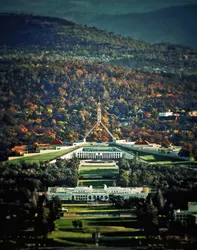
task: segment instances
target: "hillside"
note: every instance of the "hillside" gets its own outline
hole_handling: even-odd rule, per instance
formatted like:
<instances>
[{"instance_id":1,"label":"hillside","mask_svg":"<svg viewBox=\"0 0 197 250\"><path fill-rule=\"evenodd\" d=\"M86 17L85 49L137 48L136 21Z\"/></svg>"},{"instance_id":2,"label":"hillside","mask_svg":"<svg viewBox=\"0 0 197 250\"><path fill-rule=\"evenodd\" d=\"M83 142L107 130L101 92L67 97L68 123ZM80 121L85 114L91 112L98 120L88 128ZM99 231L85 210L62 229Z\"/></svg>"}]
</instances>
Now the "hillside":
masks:
<instances>
[{"instance_id":1,"label":"hillside","mask_svg":"<svg viewBox=\"0 0 197 250\"><path fill-rule=\"evenodd\" d=\"M192 46L197 46L197 37L196 33L197 25L197 5L186 5L184 6L178 6L166 8L155 11L144 13L116 14L103 14L101 15L92 13L78 13L74 12L66 13L65 17L78 23L85 24L89 26L94 26L108 31L112 31L118 34L126 36L130 36L135 39L143 40L150 43L156 43L165 42L177 44L182 44Z\"/></svg>"},{"instance_id":2,"label":"hillside","mask_svg":"<svg viewBox=\"0 0 197 250\"><path fill-rule=\"evenodd\" d=\"M70 140L81 139L85 133L94 123L96 119L96 103L100 95L103 108L103 121L110 128L116 137L128 136L136 139L141 135L149 138L156 131L163 133L163 128L172 128L170 124L158 123L156 118L160 111L172 110L193 109L197 107L196 100L196 80L188 78L181 78L164 76L156 74L142 73L113 66L106 66L99 63L93 63L74 61L57 61L53 62L36 58L30 58L26 61L26 54L25 56L5 63L0 75L1 87L0 91L1 99L1 142L13 143L48 142L55 138L60 138L63 140ZM145 106L151 118L143 120L135 120L135 113L137 109ZM130 119L131 125L135 123L135 129L127 130L124 127L120 128L120 122L121 118L125 118ZM98 134L103 140L107 140L106 136L101 130ZM176 124L176 128L183 129L181 124ZM190 126L185 121L184 126ZM97 137L95 133L92 139Z\"/></svg>"},{"instance_id":3,"label":"hillside","mask_svg":"<svg viewBox=\"0 0 197 250\"><path fill-rule=\"evenodd\" d=\"M142 41L138 41L131 38L113 34L112 32L106 32L95 27L91 28L74 23L63 19L48 17L24 15L6 14L0 14L0 29L1 35L0 39L1 53L3 55L8 56L10 48L31 53L44 54L54 60L54 58L63 59L68 58L73 59L74 56L77 60L101 61L105 63L111 63L124 66L142 71L155 72L159 72L163 71L168 73L189 74L196 74L197 64L197 49L181 46L176 46L169 44L159 44L151 45Z\"/></svg>"},{"instance_id":4,"label":"hillside","mask_svg":"<svg viewBox=\"0 0 197 250\"><path fill-rule=\"evenodd\" d=\"M195 122L189 120L186 114L180 120L172 122L158 121L159 112L171 110L175 112L179 112L197 109L196 83L195 50L188 47L177 47L165 44L154 46L128 38L112 35L94 28L89 28L55 18L10 15L5 15L4 20L9 28L0 39L1 43L0 76L0 136L1 148L8 147L21 143L28 144L36 142L50 142L55 138L70 141L83 138L84 134L94 123L96 119L96 106L99 96L101 97L103 116L103 123L110 128L116 138L130 138L134 140L140 137L155 142L172 142L178 145L183 145L183 138L193 145L189 151L195 150L196 140L196 127ZM130 62L143 65L143 60L149 64L154 63L158 68L157 59L166 64L171 71L177 69L178 75L165 72L152 72L151 67L141 72L130 66ZM107 134L99 129L88 139L95 140L108 140ZM144 118L138 117L136 111L141 108L145 109L146 114ZM12 34L11 29L17 30L18 38L14 36L10 43L8 37ZM135 55L131 60L125 57L131 49ZM167 49L168 60L162 58L162 53ZM176 58L182 55L184 59L177 62ZM146 59L154 55L155 60ZM178 68L180 63L184 63L182 68ZM127 125L121 125L125 120ZM80 43L82 37L84 41ZM176 51L180 52L177 56ZM182 54L183 50L186 54Z\"/></svg>"}]
</instances>

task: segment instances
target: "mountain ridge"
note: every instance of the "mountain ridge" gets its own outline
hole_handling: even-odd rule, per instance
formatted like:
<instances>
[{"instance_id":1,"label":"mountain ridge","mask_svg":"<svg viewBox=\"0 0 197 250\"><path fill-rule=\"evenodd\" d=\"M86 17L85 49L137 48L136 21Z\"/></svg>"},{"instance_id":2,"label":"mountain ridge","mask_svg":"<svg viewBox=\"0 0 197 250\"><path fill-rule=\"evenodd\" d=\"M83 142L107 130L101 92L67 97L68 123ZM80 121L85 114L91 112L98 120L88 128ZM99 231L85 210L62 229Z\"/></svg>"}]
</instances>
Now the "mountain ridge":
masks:
<instances>
[{"instance_id":1,"label":"mountain ridge","mask_svg":"<svg viewBox=\"0 0 197 250\"><path fill-rule=\"evenodd\" d=\"M101 61L104 63L111 63L133 68L142 71L147 71L165 72L183 74L193 74L195 73L197 49L182 45L175 45L167 43L161 43L152 45L141 40L136 40L130 37L126 37L92 27L87 27L86 25L82 25L59 18L41 16L9 14L0 15L0 22L5 24L0 26L1 35L0 39L1 53L6 53L5 48L18 48L21 50L27 49L36 53L39 51L48 51L47 53L55 49L58 57L67 58L81 57L81 60ZM169 65L172 63L175 64L173 68Z\"/></svg>"},{"instance_id":2,"label":"mountain ridge","mask_svg":"<svg viewBox=\"0 0 197 250\"><path fill-rule=\"evenodd\" d=\"M85 24L99 28L112 31L118 34L131 36L135 39L143 40L150 43L166 42L170 43L181 44L192 46L197 46L197 36L195 35L195 31L197 28L197 4L191 4L193 5L175 6L171 7L149 12L141 13L136 13L109 15L104 14L102 15L94 15L83 13L70 13L65 15L65 18L76 21L78 23Z\"/></svg>"}]
</instances>

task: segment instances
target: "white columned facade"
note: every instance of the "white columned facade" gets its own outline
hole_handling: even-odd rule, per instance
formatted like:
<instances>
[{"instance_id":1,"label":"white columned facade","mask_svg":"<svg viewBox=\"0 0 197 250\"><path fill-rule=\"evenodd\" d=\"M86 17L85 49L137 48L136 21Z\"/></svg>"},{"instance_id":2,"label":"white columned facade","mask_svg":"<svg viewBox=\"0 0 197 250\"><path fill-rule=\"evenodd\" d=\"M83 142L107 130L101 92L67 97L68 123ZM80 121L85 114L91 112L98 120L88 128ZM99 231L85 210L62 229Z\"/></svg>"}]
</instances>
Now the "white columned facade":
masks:
<instances>
[{"instance_id":1,"label":"white columned facade","mask_svg":"<svg viewBox=\"0 0 197 250\"><path fill-rule=\"evenodd\" d=\"M106 159L119 159L123 157L124 153L123 151L116 150L112 151L105 149L107 150L101 150L100 152L98 148L98 150L90 151L83 150L83 147L81 150L74 153L75 156L80 159L99 159L97 160Z\"/></svg>"}]
</instances>

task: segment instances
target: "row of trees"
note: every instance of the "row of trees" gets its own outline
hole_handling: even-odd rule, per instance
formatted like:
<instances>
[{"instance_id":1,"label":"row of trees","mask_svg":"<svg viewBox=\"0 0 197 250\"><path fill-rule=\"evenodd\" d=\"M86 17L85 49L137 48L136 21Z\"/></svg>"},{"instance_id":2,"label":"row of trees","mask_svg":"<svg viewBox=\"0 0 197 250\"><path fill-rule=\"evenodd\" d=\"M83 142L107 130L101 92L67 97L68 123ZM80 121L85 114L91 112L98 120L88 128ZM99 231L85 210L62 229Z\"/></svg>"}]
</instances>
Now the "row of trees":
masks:
<instances>
[{"instance_id":1,"label":"row of trees","mask_svg":"<svg viewBox=\"0 0 197 250\"><path fill-rule=\"evenodd\" d=\"M160 188L164 192L164 196L169 200L169 202L173 203L176 208L187 208L187 201L197 201L195 193L196 193L197 187L196 169L194 165L193 169L180 164L179 166L175 165L166 166L160 165L152 165L134 160L129 160L122 158L119 162L119 184L123 186L147 186L156 189Z\"/></svg>"},{"instance_id":2,"label":"row of trees","mask_svg":"<svg viewBox=\"0 0 197 250\"><path fill-rule=\"evenodd\" d=\"M37 242L37 239L46 238L47 233L53 231L55 227L54 221L58 218L58 213L61 208L61 203L58 197L51 198L53 200L48 200L46 193L48 186L62 185L65 186L77 186L79 162L78 159L74 158L70 160L58 159L56 163L52 164L48 164L47 162L38 164L28 164L24 162L16 165L14 164L5 164L0 166L0 208L1 212L0 217L2 224L0 231L0 237L3 242L9 239L11 239L19 244L19 241L24 242L23 238L29 239L33 237L33 243ZM27 228L29 232L26 232Z\"/></svg>"},{"instance_id":3,"label":"row of trees","mask_svg":"<svg viewBox=\"0 0 197 250\"><path fill-rule=\"evenodd\" d=\"M155 192L150 193L146 199L131 198L127 199L122 199L124 198L111 195L110 202L113 203L116 208L121 209L132 209L133 213L135 213L137 218L137 224L139 228L144 231L144 235L148 238L160 235L166 239L168 235L176 235L183 236L188 232L193 235L197 234L190 229L196 229L196 227L189 228L190 225L188 224L183 225L176 221L174 221L173 214L174 206L175 206L174 202L165 198L161 190L159 189ZM166 232L161 232L158 228L164 228ZM184 197L181 198L184 199Z\"/></svg>"}]
</instances>

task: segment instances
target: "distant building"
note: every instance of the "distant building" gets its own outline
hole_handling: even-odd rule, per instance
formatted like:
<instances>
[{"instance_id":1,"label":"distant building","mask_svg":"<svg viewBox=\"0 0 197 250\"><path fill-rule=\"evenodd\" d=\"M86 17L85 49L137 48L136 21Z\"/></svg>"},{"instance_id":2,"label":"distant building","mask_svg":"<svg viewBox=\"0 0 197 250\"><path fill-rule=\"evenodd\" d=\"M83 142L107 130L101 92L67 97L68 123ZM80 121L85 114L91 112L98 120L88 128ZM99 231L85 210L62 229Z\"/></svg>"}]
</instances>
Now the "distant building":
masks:
<instances>
[{"instance_id":1,"label":"distant building","mask_svg":"<svg viewBox=\"0 0 197 250\"><path fill-rule=\"evenodd\" d=\"M159 115L159 119L162 120L173 120L171 121L177 120L177 118L181 115L177 113L176 114L172 112L160 112Z\"/></svg>"},{"instance_id":2,"label":"distant building","mask_svg":"<svg viewBox=\"0 0 197 250\"><path fill-rule=\"evenodd\" d=\"M22 155L23 154L28 152L27 149L27 145L19 145L21 146L16 146L11 149L12 151Z\"/></svg>"},{"instance_id":3,"label":"distant building","mask_svg":"<svg viewBox=\"0 0 197 250\"><path fill-rule=\"evenodd\" d=\"M188 118L194 121L196 121L197 119L197 111L191 111L189 112L188 113Z\"/></svg>"},{"instance_id":4,"label":"distant building","mask_svg":"<svg viewBox=\"0 0 197 250\"><path fill-rule=\"evenodd\" d=\"M19 145L21 146L16 146L11 149L11 151L17 153L18 155L22 155L26 153L35 153L39 152L39 150L37 146L35 145Z\"/></svg>"},{"instance_id":5,"label":"distant building","mask_svg":"<svg viewBox=\"0 0 197 250\"><path fill-rule=\"evenodd\" d=\"M52 148L51 144L36 144L36 145L40 150L51 149L52 149Z\"/></svg>"},{"instance_id":6,"label":"distant building","mask_svg":"<svg viewBox=\"0 0 197 250\"><path fill-rule=\"evenodd\" d=\"M173 112L160 112L159 115L159 117L166 117L173 116Z\"/></svg>"},{"instance_id":7,"label":"distant building","mask_svg":"<svg viewBox=\"0 0 197 250\"><path fill-rule=\"evenodd\" d=\"M192 111L188 112L189 116L192 117L197 117L197 111Z\"/></svg>"},{"instance_id":8,"label":"distant building","mask_svg":"<svg viewBox=\"0 0 197 250\"><path fill-rule=\"evenodd\" d=\"M139 139L132 145L136 146L140 145L140 146L144 145L149 146L150 144L149 145L148 141L140 139Z\"/></svg>"},{"instance_id":9,"label":"distant building","mask_svg":"<svg viewBox=\"0 0 197 250\"><path fill-rule=\"evenodd\" d=\"M120 122L120 126L128 126L129 124L129 122L124 120L123 120L121 121Z\"/></svg>"},{"instance_id":10,"label":"distant building","mask_svg":"<svg viewBox=\"0 0 197 250\"><path fill-rule=\"evenodd\" d=\"M66 201L75 201L92 202L100 200L101 201L108 201L111 195L116 196L120 196L124 198L125 199L127 199L131 197L139 198L143 198L145 199L148 195L149 190L148 188L138 187L125 187L127 188L119 187L107 187L107 185L104 185L104 188L100 189L95 189L91 186L87 187L83 187L79 186L74 188L60 187L49 187L48 190L47 194L49 199L50 199L54 196L58 196L61 200Z\"/></svg>"},{"instance_id":11,"label":"distant building","mask_svg":"<svg viewBox=\"0 0 197 250\"><path fill-rule=\"evenodd\" d=\"M175 221L179 221L183 224L187 223L188 222L188 218L189 216L195 214L193 215L197 215L197 202L188 202L188 210L179 210L181 209L174 210L174 215L173 213L174 219ZM196 216L195 217L196 219Z\"/></svg>"},{"instance_id":12,"label":"distant building","mask_svg":"<svg viewBox=\"0 0 197 250\"><path fill-rule=\"evenodd\" d=\"M141 119L147 119L151 118L151 113L147 107L143 107L145 108L139 108L136 112L136 116Z\"/></svg>"}]
</instances>

